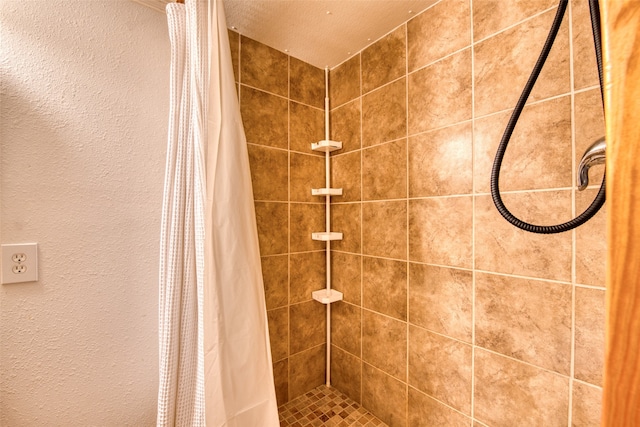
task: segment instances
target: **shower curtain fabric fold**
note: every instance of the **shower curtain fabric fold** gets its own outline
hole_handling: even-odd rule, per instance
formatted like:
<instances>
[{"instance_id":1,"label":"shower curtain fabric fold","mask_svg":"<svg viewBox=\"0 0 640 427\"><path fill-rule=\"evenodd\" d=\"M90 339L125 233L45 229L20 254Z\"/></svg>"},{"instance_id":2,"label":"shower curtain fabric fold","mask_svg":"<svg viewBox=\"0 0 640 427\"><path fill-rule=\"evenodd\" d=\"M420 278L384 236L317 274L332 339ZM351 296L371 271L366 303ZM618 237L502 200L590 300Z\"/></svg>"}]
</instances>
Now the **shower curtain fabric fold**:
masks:
<instances>
[{"instance_id":1,"label":"shower curtain fabric fold","mask_svg":"<svg viewBox=\"0 0 640 427\"><path fill-rule=\"evenodd\" d=\"M221 0L186 0L185 4L172 3L166 6L171 44L170 113L161 238L159 330L160 362L157 426L268 427L279 425L273 375L255 215L246 141L237 97L223 6Z\"/></svg>"}]
</instances>

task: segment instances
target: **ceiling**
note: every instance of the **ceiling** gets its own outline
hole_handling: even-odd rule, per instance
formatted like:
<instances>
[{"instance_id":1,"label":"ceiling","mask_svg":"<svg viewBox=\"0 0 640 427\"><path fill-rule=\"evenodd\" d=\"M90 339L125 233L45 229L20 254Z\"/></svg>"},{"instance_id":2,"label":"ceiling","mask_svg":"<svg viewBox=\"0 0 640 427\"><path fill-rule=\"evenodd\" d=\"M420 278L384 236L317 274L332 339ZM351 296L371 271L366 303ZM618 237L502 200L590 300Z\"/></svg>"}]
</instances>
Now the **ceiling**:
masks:
<instances>
[{"instance_id":1,"label":"ceiling","mask_svg":"<svg viewBox=\"0 0 640 427\"><path fill-rule=\"evenodd\" d=\"M224 0L227 22L228 26L241 34L284 52L320 68L336 66L412 17L436 2L436 0ZM164 5L171 0L133 0L161 10Z\"/></svg>"}]
</instances>

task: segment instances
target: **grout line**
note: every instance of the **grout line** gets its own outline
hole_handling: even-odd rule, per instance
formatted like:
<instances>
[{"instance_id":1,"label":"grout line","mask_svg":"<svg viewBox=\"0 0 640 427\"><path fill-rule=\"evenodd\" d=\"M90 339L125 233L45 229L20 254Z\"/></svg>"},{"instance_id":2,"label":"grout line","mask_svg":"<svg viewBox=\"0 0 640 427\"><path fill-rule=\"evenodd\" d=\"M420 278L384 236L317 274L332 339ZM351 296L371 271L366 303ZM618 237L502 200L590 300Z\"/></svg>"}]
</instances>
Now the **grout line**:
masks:
<instances>
[{"instance_id":1,"label":"grout line","mask_svg":"<svg viewBox=\"0 0 640 427\"><path fill-rule=\"evenodd\" d=\"M360 362L360 402L362 405L364 390L364 379L363 344L364 332L364 317L362 314L362 308L364 304L364 259L361 255L359 260L360 264L360 352L359 356ZM364 192L363 185L363 166L364 158L362 149L364 144L363 141L363 122L362 71L362 55L359 54L358 74L359 80L359 94L357 101L359 104L359 115L360 147L358 148L360 159L360 200L362 200ZM364 236L363 205L360 201L360 219L361 223L360 228L360 252L363 253L364 241Z\"/></svg>"},{"instance_id":2,"label":"grout line","mask_svg":"<svg viewBox=\"0 0 640 427\"><path fill-rule=\"evenodd\" d=\"M471 324L471 387L470 414L472 421L475 417L475 362L476 340L476 260L475 252L476 222L476 201L475 156L475 57L475 52L473 28L473 0L469 0L470 25L471 65L471 155L472 161L471 170L472 192L472 222L471 256L472 268L472 291L471 299L472 303Z\"/></svg>"},{"instance_id":3,"label":"grout line","mask_svg":"<svg viewBox=\"0 0 640 427\"><path fill-rule=\"evenodd\" d=\"M410 367L409 363L410 347L410 336L409 332L410 314L410 292L411 292L409 260L410 243L410 231L409 227L410 221L410 208L409 204L410 184L409 147L409 142L408 138L409 130L409 89L408 66L409 49L408 32L408 23L405 23L405 71L403 78L405 79L405 167L406 191L405 195L406 205L406 251L405 255L406 259L406 279L405 283L406 305L406 313L405 317L406 327L406 354L405 365L406 367L405 376L407 384L406 387L405 412L406 416L405 422L409 426L409 389Z\"/></svg>"},{"instance_id":4,"label":"grout line","mask_svg":"<svg viewBox=\"0 0 640 427\"><path fill-rule=\"evenodd\" d=\"M448 408L462 415L466 418L468 418L471 423L473 419L469 414L465 414L465 413L448 404L434 396L424 391L423 391L412 385L408 384L408 389L412 389L426 396L431 399Z\"/></svg>"},{"instance_id":5,"label":"grout line","mask_svg":"<svg viewBox=\"0 0 640 427\"><path fill-rule=\"evenodd\" d=\"M287 353L288 361L287 365L288 371L287 375L288 401L291 396L291 365L290 361L291 353L291 268L291 181L291 154L290 150L291 146L291 104L289 99L287 99L287 173L288 171L287 179L288 183L287 188L287 208L288 212L287 221L287 270L287 281ZM287 54L287 94L290 94L290 58Z\"/></svg>"},{"instance_id":6,"label":"grout line","mask_svg":"<svg viewBox=\"0 0 640 427\"><path fill-rule=\"evenodd\" d=\"M571 280L572 284L571 303L571 325L570 348L570 377L568 391L568 406L567 423L568 427L572 427L573 409L573 380L575 373L575 355L576 311L576 241L576 228L571 231L572 246L571 263ZM571 153L572 183L576 183L576 129L575 122L576 118L575 109L575 93L574 89L575 85L574 75L573 28L573 19L572 2L568 2L567 13L569 37L569 56L570 76L571 110ZM571 193L571 204L572 218L576 218L576 191L575 186L572 186Z\"/></svg>"},{"instance_id":7,"label":"grout line","mask_svg":"<svg viewBox=\"0 0 640 427\"><path fill-rule=\"evenodd\" d=\"M238 82L239 85L254 90L267 94L286 100L288 103L291 102L303 105L312 108L316 110L323 111L322 109L312 105L289 98L290 87L290 82L288 82L288 86L287 90L288 94L286 96L279 94L260 88L246 84ZM289 75L289 69L288 72Z\"/></svg>"}]
</instances>

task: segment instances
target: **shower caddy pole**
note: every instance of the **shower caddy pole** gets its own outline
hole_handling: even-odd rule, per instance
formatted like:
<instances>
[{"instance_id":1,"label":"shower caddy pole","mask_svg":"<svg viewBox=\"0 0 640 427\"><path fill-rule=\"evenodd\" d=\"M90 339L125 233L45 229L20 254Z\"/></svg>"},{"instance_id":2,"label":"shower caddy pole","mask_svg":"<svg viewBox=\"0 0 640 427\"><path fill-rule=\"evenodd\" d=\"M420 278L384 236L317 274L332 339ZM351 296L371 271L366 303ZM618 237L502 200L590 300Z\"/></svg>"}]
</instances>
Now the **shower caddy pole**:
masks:
<instances>
[{"instance_id":1,"label":"shower caddy pole","mask_svg":"<svg viewBox=\"0 0 640 427\"><path fill-rule=\"evenodd\" d=\"M325 203L326 207L325 218L325 232L320 232L312 233L312 240L326 241L326 288L312 292L312 298L326 305L326 386L331 387L330 375L331 348L331 312L330 303L342 300L343 294L331 288L331 247L330 245L332 240L342 240L342 233L331 232L330 199L332 195L342 195L342 188L335 189L330 187L330 152L341 149L343 143L330 140L330 115L329 92L329 68L325 69L325 139L316 143L312 143L311 147L313 151L320 151L325 153L325 187L320 189L312 189L312 195L325 196Z\"/></svg>"}]
</instances>

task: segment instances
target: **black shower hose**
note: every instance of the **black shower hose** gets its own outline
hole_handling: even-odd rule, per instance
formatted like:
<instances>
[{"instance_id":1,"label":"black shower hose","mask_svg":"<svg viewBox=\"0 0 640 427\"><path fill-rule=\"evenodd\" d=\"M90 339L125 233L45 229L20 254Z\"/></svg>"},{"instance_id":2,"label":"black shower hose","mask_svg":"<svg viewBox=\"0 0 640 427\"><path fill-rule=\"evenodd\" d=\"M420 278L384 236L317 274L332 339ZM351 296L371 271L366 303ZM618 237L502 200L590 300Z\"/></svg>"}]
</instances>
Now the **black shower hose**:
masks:
<instances>
[{"instance_id":1,"label":"black shower hose","mask_svg":"<svg viewBox=\"0 0 640 427\"><path fill-rule=\"evenodd\" d=\"M567 7L568 0L560 0L556 15L542 51L526 84L508 123L496 153L491 174L491 192L494 203L501 215L509 222L520 229L534 233L545 234L559 233L571 230L583 224L594 216L603 205L606 197L605 181L604 177L597 196L588 208L581 214L575 218L562 224L547 226L534 225L523 221L514 216L505 206L500 195L499 184L500 170L506 149L519 117L547 58L556 37ZM589 0L590 14L599 75L601 96L603 87L601 35L600 17L598 0Z\"/></svg>"}]
</instances>

